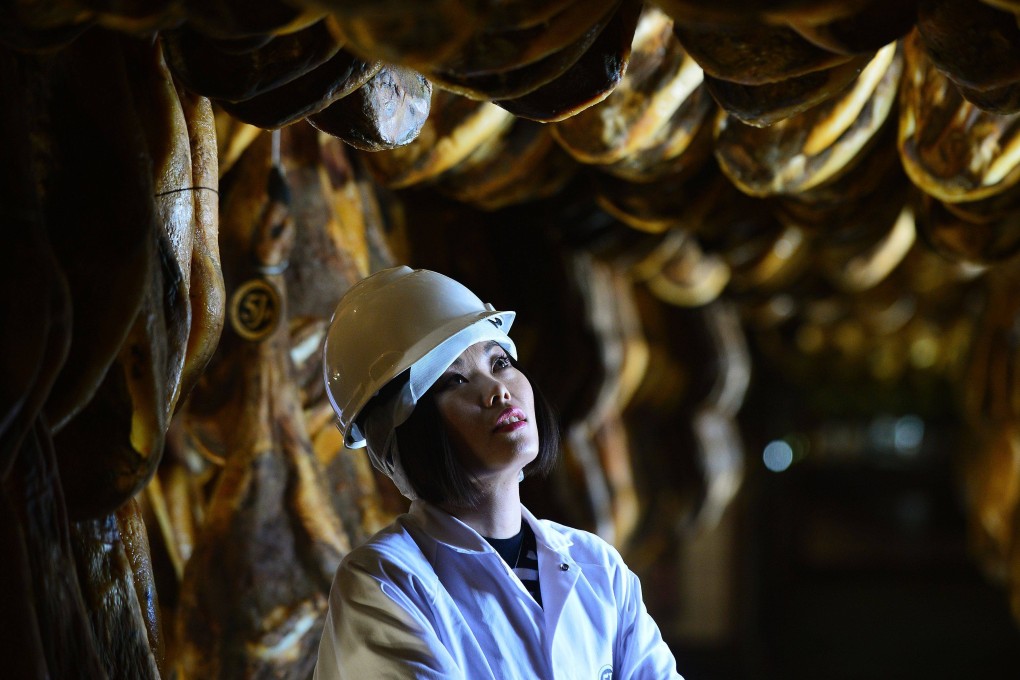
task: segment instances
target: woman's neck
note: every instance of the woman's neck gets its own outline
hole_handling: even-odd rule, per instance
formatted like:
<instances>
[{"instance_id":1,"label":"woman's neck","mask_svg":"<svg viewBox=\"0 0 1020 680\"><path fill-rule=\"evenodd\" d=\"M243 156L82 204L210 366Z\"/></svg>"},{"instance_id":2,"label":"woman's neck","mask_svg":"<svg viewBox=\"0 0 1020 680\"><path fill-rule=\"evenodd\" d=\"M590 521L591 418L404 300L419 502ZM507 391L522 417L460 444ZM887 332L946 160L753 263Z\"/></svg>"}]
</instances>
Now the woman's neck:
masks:
<instances>
[{"instance_id":1,"label":"woman's neck","mask_svg":"<svg viewBox=\"0 0 1020 680\"><path fill-rule=\"evenodd\" d=\"M491 538L508 538L516 535L521 529L522 514L520 504L519 485L515 476L511 481L489 486L482 485L482 498L478 504L470 508L444 507L446 511L466 524L483 536Z\"/></svg>"}]
</instances>

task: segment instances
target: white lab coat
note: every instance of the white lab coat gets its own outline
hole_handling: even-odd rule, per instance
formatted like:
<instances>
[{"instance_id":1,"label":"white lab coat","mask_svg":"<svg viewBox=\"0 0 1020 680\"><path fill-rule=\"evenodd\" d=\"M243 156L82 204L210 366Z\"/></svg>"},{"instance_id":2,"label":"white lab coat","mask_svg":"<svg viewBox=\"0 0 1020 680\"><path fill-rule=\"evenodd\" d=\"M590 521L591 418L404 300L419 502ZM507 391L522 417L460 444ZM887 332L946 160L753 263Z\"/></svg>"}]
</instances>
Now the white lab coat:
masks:
<instances>
[{"instance_id":1,"label":"white lab coat","mask_svg":"<svg viewBox=\"0 0 1020 680\"><path fill-rule=\"evenodd\" d=\"M639 582L613 547L594 535L534 517L523 505L522 514L536 535L543 608L537 604L505 562L477 532L439 508L422 501L413 502L409 512L349 554L339 565L329 598L329 609L320 644L314 680L373 680L379 678L578 680L679 679L675 661L643 604Z\"/></svg>"}]
</instances>

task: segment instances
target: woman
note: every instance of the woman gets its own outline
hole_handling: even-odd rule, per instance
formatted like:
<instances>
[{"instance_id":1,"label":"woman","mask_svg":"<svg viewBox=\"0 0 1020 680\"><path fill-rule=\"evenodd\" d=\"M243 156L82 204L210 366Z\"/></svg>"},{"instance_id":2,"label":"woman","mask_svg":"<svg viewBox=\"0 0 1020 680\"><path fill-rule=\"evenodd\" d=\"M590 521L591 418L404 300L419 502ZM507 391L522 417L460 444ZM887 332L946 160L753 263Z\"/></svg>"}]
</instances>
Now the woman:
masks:
<instances>
[{"instance_id":1,"label":"woman","mask_svg":"<svg viewBox=\"0 0 1020 680\"><path fill-rule=\"evenodd\" d=\"M348 447L366 446L373 464L389 476L412 502L409 512L350 553L341 563L334 580L315 673L316 680L385 678L542 679L678 678L674 660L643 605L639 583L614 548L592 534L535 518L520 502L518 483L528 474L546 474L556 461L558 438L550 409L517 365L515 345L507 334L516 314L494 310L459 283L435 272L398 267L377 273L358 283L341 299L330 326L324 351L325 383Z\"/></svg>"}]
</instances>

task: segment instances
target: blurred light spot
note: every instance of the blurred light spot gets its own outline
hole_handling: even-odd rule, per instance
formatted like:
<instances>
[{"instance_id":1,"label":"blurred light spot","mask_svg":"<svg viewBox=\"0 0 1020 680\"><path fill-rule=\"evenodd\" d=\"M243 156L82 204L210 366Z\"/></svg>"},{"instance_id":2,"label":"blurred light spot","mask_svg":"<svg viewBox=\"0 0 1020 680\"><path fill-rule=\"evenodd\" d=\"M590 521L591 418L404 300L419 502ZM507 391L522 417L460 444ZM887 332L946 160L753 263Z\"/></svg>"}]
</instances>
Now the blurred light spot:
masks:
<instances>
[{"instance_id":1,"label":"blurred light spot","mask_svg":"<svg viewBox=\"0 0 1020 680\"><path fill-rule=\"evenodd\" d=\"M915 415L907 415L897 419L894 429L894 444L896 449L901 453L914 453L919 450L924 437L924 423L922 419Z\"/></svg>"},{"instance_id":2,"label":"blurred light spot","mask_svg":"<svg viewBox=\"0 0 1020 680\"><path fill-rule=\"evenodd\" d=\"M792 296L785 294L781 294L773 297L769 302L770 312L778 318L785 319L790 317L796 310L796 306Z\"/></svg>"},{"instance_id":3,"label":"blurred light spot","mask_svg":"<svg viewBox=\"0 0 1020 680\"><path fill-rule=\"evenodd\" d=\"M910 347L910 355L911 363L916 367L920 369L931 368L935 363L938 356L939 347L938 342L935 338L929 335L925 335L914 340Z\"/></svg>"},{"instance_id":4,"label":"blurred light spot","mask_svg":"<svg viewBox=\"0 0 1020 680\"><path fill-rule=\"evenodd\" d=\"M764 449L763 454L763 462L768 469L774 472L781 472L789 468L793 461L793 449L787 442L780 440L771 441Z\"/></svg>"},{"instance_id":5,"label":"blurred light spot","mask_svg":"<svg viewBox=\"0 0 1020 680\"><path fill-rule=\"evenodd\" d=\"M782 259L786 259L790 257L800 243L800 236L799 231L791 234L788 230L781 238L777 240L774 246L774 252L776 256Z\"/></svg>"}]
</instances>

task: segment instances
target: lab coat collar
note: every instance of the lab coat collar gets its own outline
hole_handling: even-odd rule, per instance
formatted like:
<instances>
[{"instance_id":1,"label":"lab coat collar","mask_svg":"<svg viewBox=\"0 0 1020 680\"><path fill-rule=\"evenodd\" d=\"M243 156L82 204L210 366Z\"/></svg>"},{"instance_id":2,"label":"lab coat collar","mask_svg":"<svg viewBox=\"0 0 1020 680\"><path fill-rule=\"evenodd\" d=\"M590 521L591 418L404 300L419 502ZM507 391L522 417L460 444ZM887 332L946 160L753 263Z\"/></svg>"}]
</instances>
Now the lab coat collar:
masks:
<instances>
[{"instance_id":1,"label":"lab coat collar","mask_svg":"<svg viewBox=\"0 0 1020 680\"><path fill-rule=\"evenodd\" d=\"M565 554L568 548L572 545L572 541L568 535L559 532L545 523L539 521L525 506L521 505L522 516L529 524L535 533L538 544L544 544L551 550L561 554Z\"/></svg>"},{"instance_id":2,"label":"lab coat collar","mask_svg":"<svg viewBox=\"0 0 1020 680\"><path fill-rule=\"evenodd\" d=\"M539 579L542 584L544 630L553 632L543 643L551 658L570 660L575 651L569 631L556 632L562 628L559 623L581 573L581 568L571 556L569 549L573 542L567 534L558 530L552 523L540 521L521 504L522 519L530 524L535 534L539 555ZM477 555L496 552L481 535L469 526L435 505L419 499L411 502L406 521L436 544L460 553ZM539 607L520 585L529 603ZM425 550L435 560L434 545ZM419 540L419 547L424 547Z\"/></svg>"},{"instance_id":3,"label":"lab coat collar","mask_svg":"<svg viewBox=\"0 0 1020 680\"><path fill-rule=\"evenodd\" d=\"M439 543L457 552L473 554L495 552L479 533L466 524L442 509L426 501L419 499L411 503L408 513L412 521L420 527L426 534ZM570 538L537 519L525 506L521 505L522 518L529 523L536 536L536 542L563 556L572 542Z\"/></svg>"},{"instance_id":4,"label":"lab coat collar","mask_svg":"<svg viewBox=\"0 0 1020 680\"><path fill-rule=\"evenodd\" d=\"M418 499L411 502L408 514L413 522L429 537L444 546L461 553L476 553L494 552L493 548L474 530L469 526L440 508L424 500Z\"/></svg>"}]
</instances>

